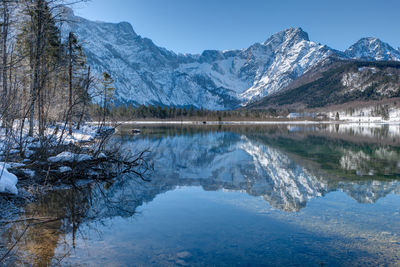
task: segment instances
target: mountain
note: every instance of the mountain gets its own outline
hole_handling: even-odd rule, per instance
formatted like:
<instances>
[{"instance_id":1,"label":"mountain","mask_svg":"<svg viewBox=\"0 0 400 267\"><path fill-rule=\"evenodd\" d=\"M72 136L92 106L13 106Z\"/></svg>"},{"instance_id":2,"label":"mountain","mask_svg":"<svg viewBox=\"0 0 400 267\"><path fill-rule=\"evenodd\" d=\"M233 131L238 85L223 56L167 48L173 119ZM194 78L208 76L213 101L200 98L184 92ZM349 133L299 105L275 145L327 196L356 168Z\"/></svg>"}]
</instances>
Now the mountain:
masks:
<instances>
[{"instance_id":1,"label":"mountain","mask_svg":"<svg viewBox=\"0 0 400 267\"><path fill-rule=\"evenodd\" d=\"M379 100L385 98L400 97L400 62L391 61L385 62L381 61L377 62L365 61L332 61L329 65L322 68L318 66L311 70L282 91L278 94L268 96L256 102L250 104L247 108L280 108L284 107L297 109L323 107L336 104L342 104L348 102L362 100L362 101Z\"/></svg>"},{"instance_id":2,"label":"mountain","mask_svg":"<svg viewBox=\"0 0 400 267\"><path fill-rule=\"evenodd\" d=\"M372 61L400 61L400 51L393 48L388 44L383 42L377 38L370 37L366 38L363 38L348 48L345 53L349 58L356 59L360 59Z\"/></svg>"},{"instance_id":3,"label":"mountain","mask_svg":"<svg viewBox=\"0 0 400 267\"><path fill-rule=\"evenodd\" d=\"M395 50L388 45L376 39L377 49L369 43L359 41L344 53L310 41L308 34L300 28L290 28L273 35L264 42L255 44L246 49L225 51L207 50L199 55L185 54L178 54L156 45L149 39L136 34L131 25L127 22L111 23L92 21L76 16L71 9L64 7L65 22L61 29L65 34L72 30L83 44L89 64L98 75L105 71L111 74L115 81L116 93L115 100L116 104L151 104L184 107L191 106L216 110L233 109L255 101L265 96L280 92L298 78L317 65L322 66L332 58L338 58L343 59L365 57L372 60L387 59L400 60L399 51Z\"/></svg>"},{"instance_id":4,"label":"mountain","mask_svg":"<svg viewBox=\"0 0 400 267\"><path fill-rule=\"evenodd\" d=\"M268 40L261 44L256 44L245 50L245 53L251 56L252 61L248 62L248 66L253 72L253 84L241 94L242 98L247 102L252 101L263 96L277 92L288 85L304 73L313 66L322 62L332 56L340 56L341 53L326 46L320 45L310 41L307 34L300 28L292 28L280 32L271 36Z\"/></svg>"},{"instance_id":5,"label":"mountain","mask_svg":"<svg viewBox=\"0 0 400 267\"><path fill-rule=\"evenodd\" d=\"M157 46L149 39L143 38L135 33L131 25L125 22L119 23L94 22L74 15L70 9L65 8L65 15L68 22L63 25L63 32L74 31L84 46L89 65L98 73L105 71L109 72L115 81L117 103L148 104L155 104L181 106L193 106L214 109L227 109L237 107L241 104L276 91L287 85L310 68L336 52L329 48L310 41L307 34L300 28L293 28L277 33L264 42L255 44L246 49L226 51L206 50L200 55L178 54Z\"/></svg>"}]
</instances>

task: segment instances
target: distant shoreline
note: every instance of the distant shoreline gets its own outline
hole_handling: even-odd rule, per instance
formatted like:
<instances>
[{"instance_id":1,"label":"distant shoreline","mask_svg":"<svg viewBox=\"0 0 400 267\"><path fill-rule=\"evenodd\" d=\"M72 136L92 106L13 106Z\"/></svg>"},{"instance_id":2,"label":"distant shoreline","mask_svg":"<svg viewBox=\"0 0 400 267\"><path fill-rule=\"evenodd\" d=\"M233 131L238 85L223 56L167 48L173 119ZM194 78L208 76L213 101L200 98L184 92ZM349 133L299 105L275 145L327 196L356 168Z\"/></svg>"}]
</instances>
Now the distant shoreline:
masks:
<instances>
[{"instance_id":1,"label":"distant shoreline","mask_svg":"<svg viewBox=\"0 0 400 267\"><path fill-rule=\"evenodd\" d=\"M286 124L340 124L344 124L377 125L383 125L387 124L394 125L400 125L400 121L358 121L354 120L328 121L299 120L287 120L265 121L197 121L193 121L185 120L181 121L165 120L136 120L134 121L118 121L112 122L108 121L106 124L134 125L158 125L162 124L171 125L213 125L263 125ZM92 122L88 122L88 124L98 124L99 122L94 121Z\"/></svg>"}]
</instances>

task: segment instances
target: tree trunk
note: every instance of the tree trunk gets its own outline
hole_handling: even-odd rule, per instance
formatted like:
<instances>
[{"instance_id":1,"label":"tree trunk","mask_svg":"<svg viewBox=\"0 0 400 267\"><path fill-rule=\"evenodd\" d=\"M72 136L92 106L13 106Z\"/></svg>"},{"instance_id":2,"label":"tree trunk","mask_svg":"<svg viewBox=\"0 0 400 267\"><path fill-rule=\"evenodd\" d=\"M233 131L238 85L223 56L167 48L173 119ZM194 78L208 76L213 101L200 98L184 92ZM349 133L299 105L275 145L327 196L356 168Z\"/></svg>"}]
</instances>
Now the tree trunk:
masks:
<instances>
[{"instance_id":1,"label":"tree trunk","mask_svg":"<svg viewBox=\"0 0 400 267\"><path fill-rule=\"evenodd\" d=\"M104 90L103 105L103 125L105 125L106 109L106 90L107 90L105 86Z\"/></svg>"},{"instance_id":2,"label":"tree trunk","mask_svg":"<svg viewBox=\"0 0 400 267\"><path fill-rule=\"evenodd\" d=\"M42 20L43 4L43 0L37 0L36 10L37 14L37 26L36 36L35 59L34 70L33 91L32 93L33 97L31 100L31 116L32 132L33 132L34 106L36 97L40 96L40 79L41 73L40 69L41 63L41 56L42 34ZM40 111L42 103L41 104L39 100L38 111L38 120L40 128L42 117L41 119ZM42 129L39 129L39 135L42 139L44 133ZM30 130L31 132L31 127Z\"/></svg>"},{"instance_id":3,"label":"tree trunk","mask_svg":"<svg viewBox=\"0 0 400 267\"><path fill-rule=\"evenodd\" d=\"M82 122L83 120L84 115L86 112L87 101L87 97L89 92L90 82L90 70L91 72L90 65L88 68L87 77L86 81L84 94L83 97L83 105L82 109L78 123L77 128L79 131Z\"/></svg>"},{"instance_id":4,"label":"tree trunk","mask_svg":"<svg viewBox=\"0 0 400 267\"><path fill-rule=\"evenodd\" d=\"M2 102L3 102L2 107L2 111L1 109L3 119L2 122L4 127L8 129L7 121L8 121L7 107L8 103L7 99L8 95L8 88L7 83L8 79L7 74L7 61L8 57L7 53L7 49L8 27L9 19L8 8L6 2L3 1L3 11L2 40L2 85L3 89Z\"/></svg>"},{"instance_id":5,"label":"tree trunk","mask_svg":"<svg viewBox=\"0 0 400 267\"><path fill-rule=\"evenodd\" d=\"M72 134L72 65L73 61L72 56L72 34L70 31L68 41L69 59L69 111L67 115L68 115L69 133L71 136Z\"/></svg>"},{"instance_id":6,"label":"tree trunk","mask_svg":"<svg viewBox=\"0 0 400 267\"><path fill-rule=\"evenodd\" d=\"M36 95L34 89L33 81L34 63L34 50L33 46L30 46L30 51L29 56L30 56L29 60L30 64L30 98L29 115L29 129L28 136L33 137L34 127L34 123L35 105Z\"/></svg>"}]
</instances>

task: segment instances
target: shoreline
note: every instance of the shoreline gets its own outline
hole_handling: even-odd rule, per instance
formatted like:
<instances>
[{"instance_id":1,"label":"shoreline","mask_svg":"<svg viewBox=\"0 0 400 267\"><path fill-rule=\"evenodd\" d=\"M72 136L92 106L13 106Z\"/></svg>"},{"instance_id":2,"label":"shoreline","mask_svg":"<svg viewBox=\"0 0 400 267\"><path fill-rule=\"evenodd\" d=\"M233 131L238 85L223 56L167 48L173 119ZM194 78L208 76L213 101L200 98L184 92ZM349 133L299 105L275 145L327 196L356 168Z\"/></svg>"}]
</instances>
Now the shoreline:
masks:
<instances>
[{"instance_id":1,"label":"shoreline","mask_svg":"<svg viewBox=\"0 0 400 267\"><path fill-rule=\"evenodd\" d=\"M337 121L321 121L303 120L289 121L291 120L273 121L199 121L195 120L181 121L166 120L142 121L138 120L136 121L124 121L106 122L107 125L111 124L126 125L155 125L159 124L170 125L205 125L203 126L212 125L267 125L290 124L306 125L308 124L312 125L323 124L346 124L369 125L400 125L400 121L359 121L355 120ZM87 124L94 125L100 123L95 121L93 122L87 122Z\"/></svg>"}]
</instances>

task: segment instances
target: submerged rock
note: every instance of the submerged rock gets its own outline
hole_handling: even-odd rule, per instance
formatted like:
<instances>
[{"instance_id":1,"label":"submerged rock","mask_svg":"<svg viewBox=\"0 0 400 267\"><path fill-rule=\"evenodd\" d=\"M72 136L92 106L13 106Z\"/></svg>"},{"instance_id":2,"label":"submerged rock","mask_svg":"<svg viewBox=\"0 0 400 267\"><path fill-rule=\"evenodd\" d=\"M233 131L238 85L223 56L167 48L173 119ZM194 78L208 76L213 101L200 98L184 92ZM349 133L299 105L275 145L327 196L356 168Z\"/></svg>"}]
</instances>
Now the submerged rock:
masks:
<instances>
[{"instance_id":1,"label":"submerged rock","mask_svg":"<svg viewBox=\"0 0 400 267\"><path fill-rule=\"evenodd\" d=\"M184 251L177 253L177 257L181 259L183 259L191 257L191 253L187 251Z\"/></svg>"}]
</instances>

